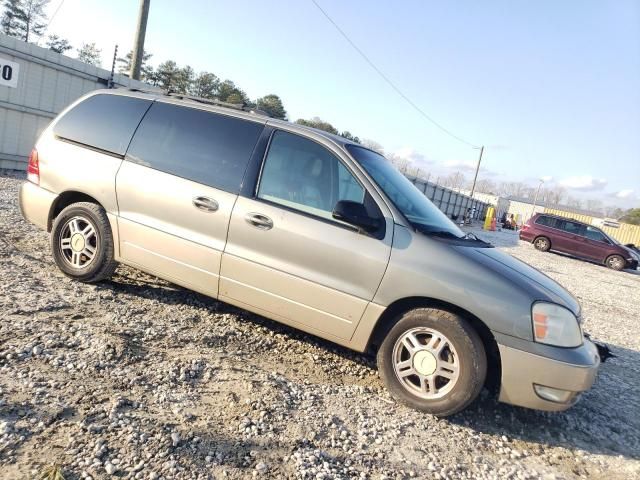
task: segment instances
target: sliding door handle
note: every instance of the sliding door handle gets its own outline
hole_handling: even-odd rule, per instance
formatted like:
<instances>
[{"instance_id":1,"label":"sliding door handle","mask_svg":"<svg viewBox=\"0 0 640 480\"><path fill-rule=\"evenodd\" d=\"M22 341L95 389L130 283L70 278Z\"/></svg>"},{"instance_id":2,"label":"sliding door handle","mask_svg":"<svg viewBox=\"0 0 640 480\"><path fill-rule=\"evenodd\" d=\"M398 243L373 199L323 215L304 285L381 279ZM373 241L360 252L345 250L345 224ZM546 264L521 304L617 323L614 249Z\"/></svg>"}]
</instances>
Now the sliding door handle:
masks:
<instances>
[{"instance_id":1,"label":"sliding door handle","mask_svg":"<svg viewBox=\"0 0 640 480\"><path fill-rule=\"evenodd\" d=\"M208 197L202 196L194 197L192 201L195 207L208 212L214 212L219 209L219 205L217 201Z\"/></svg>"}]
</instances>

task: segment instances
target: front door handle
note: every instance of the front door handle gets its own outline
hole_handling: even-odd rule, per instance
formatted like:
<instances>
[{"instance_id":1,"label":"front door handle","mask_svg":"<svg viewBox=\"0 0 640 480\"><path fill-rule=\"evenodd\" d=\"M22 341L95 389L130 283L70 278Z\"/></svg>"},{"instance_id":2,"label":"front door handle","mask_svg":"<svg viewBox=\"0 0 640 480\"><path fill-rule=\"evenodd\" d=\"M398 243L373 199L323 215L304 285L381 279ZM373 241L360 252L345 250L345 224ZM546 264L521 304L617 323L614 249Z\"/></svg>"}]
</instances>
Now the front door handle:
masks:
<instances>
[{"instance_id":1,"label":"front door handle","mask_svg":"<svg viewBox=\"0 0 640 480\"><path fill-rule=\"evenodd\" d=\"M208 197L203 196L194 197L192 201L194 206L202 210L209 212L214 212L219 209L219 205L217 201Z\"/></svg>"},{"instance_id":2,"label":"front door handle","mask_svg":"<svg viewBox=\"0 0 640 480\"><path fill-rule=\"evenodd\" d=\"M273 221L268 217L264 215L257 213L248 213L244 219L251 225L257 228L264 230L270 230L273 226Z\"/></svg>"}]
</instances>

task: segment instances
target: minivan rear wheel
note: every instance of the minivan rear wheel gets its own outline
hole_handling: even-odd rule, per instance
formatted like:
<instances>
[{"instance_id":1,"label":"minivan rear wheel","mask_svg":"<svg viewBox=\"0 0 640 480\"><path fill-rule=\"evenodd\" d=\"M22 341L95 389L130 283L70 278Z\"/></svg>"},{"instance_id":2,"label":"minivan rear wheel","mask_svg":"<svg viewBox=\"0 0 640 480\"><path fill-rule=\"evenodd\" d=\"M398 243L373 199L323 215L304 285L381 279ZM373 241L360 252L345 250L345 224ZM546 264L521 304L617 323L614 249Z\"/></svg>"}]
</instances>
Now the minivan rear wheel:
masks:
<instances>
[{"instance_id":1,"label":"minivan rear wheel","mask_svg":"<svg viewBox=\"0 0 640 480\"><path fill-rule=\"evenodd\" d=\"M442 310L431 308L418 308L405 313L391 329L380 346L377 356L377 361L380 374L391 394L395 399L413 408L439 416L447 416L458 412L470 404L478 395L484 384L487 368L487 361L484 346L476 331L461 316Z\"/></svg>"},{"instance_id":2,"label":"minivan rear wheel","mask_svg":"<svg viewBox=\"0 0 640 480\"><path fill-rule=\"evenodd\" d=\"M538 237L533 241L534 245L537 250L545 252L549 250L551 246L551 243L549 239L545 237L541 236L542 237Z\"/></svg>"},{"instance_id":3,"label":"minivan rear wheel","mask_svg":"<svg viewBox=\"0 0 640 480\"><path fill-rule=\"evenodd\" d=\"M614 270L618 271L623 269L626 263L623 257L619 255L612 255L607 258L605 262L606 266Z\"/></svg>"},{"instance_id":4,"label":"minivan rear wheel","mask_svg":"<svg viewBox=\"0 0 640 480\"><path fill-rule=\"evenodd\" d=\"M114 243L110 225L105 210L99 205L88 202L78 202L70 205L63 209L56 218L52 227L51 240L52 253L55 261L60 270L66 275L76 280L89 283L97 282L109 278L118 266L114 258Z\"/></svg>"}]
</instances>

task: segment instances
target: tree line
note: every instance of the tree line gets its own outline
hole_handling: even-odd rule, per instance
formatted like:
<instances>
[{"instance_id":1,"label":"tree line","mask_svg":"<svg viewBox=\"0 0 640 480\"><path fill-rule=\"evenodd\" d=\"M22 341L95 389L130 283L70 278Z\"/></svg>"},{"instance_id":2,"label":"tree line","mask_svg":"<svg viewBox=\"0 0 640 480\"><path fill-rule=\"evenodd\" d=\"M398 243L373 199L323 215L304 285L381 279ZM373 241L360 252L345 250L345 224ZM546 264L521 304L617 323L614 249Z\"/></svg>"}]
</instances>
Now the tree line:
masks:
<instances>
[{"instance_id":1,"label":"tree line","mask_svg":"<svg viewBox=\"0 0 640 480\"><path fill-rule=\"evenodd\" d=\"M167 91L235 104L264 111L273 118L287 119L287 113L282 100L278 95L272 93L258 98L252 99L237 85L232 80L219 78L216 74L206 71L196 73L191 66L179 66L175 60L162 61L155 69L151 63L152 53L144 52L141 73L141 80ZM2 5L3 9L0 18L0 32L24 41L38 44L43 43L45 47L62 55L75 49L68 40L55 34L47 34L48 19L45 10L51 0L3 0ZM94 42L86 42L76 49L75 58L86 63L100 67L102 60L102 52ZM339 131L330 123L315 117L310 119L297 119L296 123L313 127L359 142L359 138L348 131ZM132 52L128 52L125 56L117 58L118 73L128 75L131 67Z\"/></svg>"},{"instance_id":2,"label":"tree line","mask_svg":"<svg viewBox=\"0 0 640 480\"><path fill-rule=\"evenodd\" d=\"M141 80L167 91L235 104L264 111L273 118L284 119L288 117L283 101L278 95L272 93L252 100L249 95L231 80L222 79L212 72L204 71L196 73L189 65L181 67L175 60L166 60L154 67L151 62L153 55L144 51L141 73ZM0 20L0 32L27 42L38 43L42 41L47 48L62 55L74 49L68 40L55 34L46 35L48 22L45 10L51 0L3 0L3 11ZM538 193L538 201L550 205L563 205L573 208L603 211L610 216L618 218L624 214L623 210L604 206L601 200L593 199L584 200L568 195L566 189L557 185L545 186ZM413 164L407 159L390 153L386 156L405 174L433 182L457 190L471 188L471 180L459 171L442 177L434 177L428 172ZM537 188L522 182L498 182L482 177L476 182L476 191L495 195L534 199ZM361 139L347 130L339 130L330 123L317 117L307 119L298 118L295 123L319 129L351 140L384 154L383 146L373 140ZM95 43L87 42L76 49L76 59L100 67L103 53ZM132 51L116 59L119 74L128 75L131 67Z\"/></svg>"}]
</instances>

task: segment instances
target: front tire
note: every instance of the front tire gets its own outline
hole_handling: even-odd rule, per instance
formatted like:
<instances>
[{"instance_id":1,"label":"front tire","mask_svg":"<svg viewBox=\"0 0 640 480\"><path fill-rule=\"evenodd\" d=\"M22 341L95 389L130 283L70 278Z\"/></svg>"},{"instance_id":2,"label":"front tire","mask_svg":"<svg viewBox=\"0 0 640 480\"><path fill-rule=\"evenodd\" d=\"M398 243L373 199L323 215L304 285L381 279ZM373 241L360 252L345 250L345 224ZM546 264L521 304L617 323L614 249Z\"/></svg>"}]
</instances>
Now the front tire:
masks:
<instances>
[{"instance_id":1,"label":"front tire","mask_svg":"<svg viewBox=\"0 0 640 480\"><path fill-rule=\"evenodd\" d=\"M385 384L394 398L412 408L439 416L448 416L463 410L476 398L484 385L487 369L487 359L483 344L477 333L461 316L442 310L431 308L418 308L405 313L387 334L377 354L377 361L380 374Z\"/></svg>"},{"instance_id":2,"label":"front tire","mask_svg":"<svg viewBox=\"0 0 640 480\"><path fill-rule=\"evenodd\" d=\"M114 256L114 243L110 225L105 210L99 205L88 202L80 202L69 205L61 211L54 221L51 236L51 246L54 259L60 270L66 275L78 281L90 283L96 282L109 278L114 272L117 266Z\"/></svg>"},{"instance_id":3,"label":"front tire","mask_svg":"<svg viewBox=\"0 0 640 480\"><path fill-rule=\"evenodd\" d=\"M612 269L618 271L622 270L625 266L626 263L624 258L622 256L618 255L611 255L606 259L605 263L607 267Z\"/></svg>"}]
</instances>

